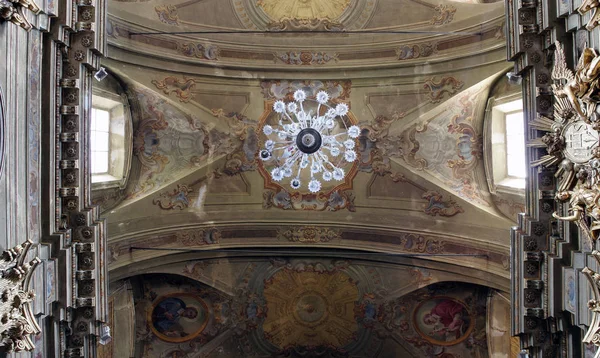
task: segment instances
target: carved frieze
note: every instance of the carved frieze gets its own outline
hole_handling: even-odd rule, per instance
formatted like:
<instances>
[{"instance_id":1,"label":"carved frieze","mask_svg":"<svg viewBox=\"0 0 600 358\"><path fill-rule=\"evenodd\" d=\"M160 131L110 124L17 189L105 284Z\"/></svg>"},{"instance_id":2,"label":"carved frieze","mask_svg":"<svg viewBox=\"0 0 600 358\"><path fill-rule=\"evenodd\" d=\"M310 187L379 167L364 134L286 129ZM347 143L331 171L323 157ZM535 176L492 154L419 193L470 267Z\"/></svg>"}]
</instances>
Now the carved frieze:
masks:
<instances>
[{"instance_id":1,"label":"carved frieze","mask_svg":"<svg viewBox=\"0 0 600 358\"><path fill-rule=\"evenodd\" d=\"M0 308L0 352L25 351L33 350L34 346L30 336L39 333L40 331L32 311L31 303L36 293L29 290L29 284L34 270L41 261L37 257L28 262L24 261L32 244L29 240L24 243L5 251L0 258L0 289L1 293Z\"/></svg>"}]
</instances>

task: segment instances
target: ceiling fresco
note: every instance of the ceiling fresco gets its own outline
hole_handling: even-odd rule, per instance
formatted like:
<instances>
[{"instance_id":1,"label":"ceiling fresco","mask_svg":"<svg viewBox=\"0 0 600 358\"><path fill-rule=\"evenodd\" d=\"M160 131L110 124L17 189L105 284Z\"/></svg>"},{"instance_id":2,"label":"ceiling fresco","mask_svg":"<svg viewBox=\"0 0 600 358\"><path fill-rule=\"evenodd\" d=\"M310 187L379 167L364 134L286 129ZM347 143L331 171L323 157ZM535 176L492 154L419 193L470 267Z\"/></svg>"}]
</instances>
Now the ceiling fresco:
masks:
<instances>
[{"instance_id":1,"label":"ceiling fresco","mask_svg":"<svg viewBox=\"0 0 600 358\"><path fill-rule=\"evenodd\" d=\"M493 318L499 328L505 324L506 317L487 310L488 298L494 292L482 286L457 282L442 282L449 274L433 270L323 258L274 258L268 259L228 259L189 261L165 267L161 270L172 274L144 274L130 279L134 294L137 357L190 357L194 356L269 357L387 357L393 352L394 356L415 357L488 357L486 322Z\"/></svg>"},{"instance_id":2,"label":"ceiling fresco","mask_svg":"<svg viewBox=\"0 0 600 358\"><path fill-rule=\"evenodd\" d=\"M108 261L112 285L126 287L114 291L115 313L128 302L133 319L118 318L117 332L135 332L131 345L111 346L116 355L142 357L486 357L509 346L500 332L509 329L505 295L509 288L509 229L516 221L525 197L490 191L486 174L485 115L488 99L514 93L506 78L503 2L406 0L259 0L125 1L113 0L108 2L108 54L102 63L121 83L132 110L133 152L127 185L93 191L92 196L106 220ZM273 181L269 173L274 163L258 161L257 153L266 139L262 127L274 123L273 105L277 100L289 101L299 88L313 101L319 91L326 91L333 104L347 104L349 121L362 129L355 145L359 160L347 166L345 180L323 186L316 194Z\"/></svg>"}]
</instances>

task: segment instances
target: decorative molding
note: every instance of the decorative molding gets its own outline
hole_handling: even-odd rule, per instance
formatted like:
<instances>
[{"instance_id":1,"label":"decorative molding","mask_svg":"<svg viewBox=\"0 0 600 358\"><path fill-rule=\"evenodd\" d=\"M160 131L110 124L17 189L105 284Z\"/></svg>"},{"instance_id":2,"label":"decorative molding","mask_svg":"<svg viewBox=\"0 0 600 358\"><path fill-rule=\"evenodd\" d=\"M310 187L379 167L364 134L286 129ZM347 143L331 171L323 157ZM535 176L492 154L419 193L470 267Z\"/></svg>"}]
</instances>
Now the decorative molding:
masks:
<instances>
[{"instance_id":1,"label":"decorative molding","mask_svg":"<svg viewBox=\"0 0 600 358\"><path fill-rule=\"evenodd\" d=\"M275 53L274 54L275 59L287 64L292 65L322 65L327 63L331 61L338 62L338 53L332 53L317 51L319 52L301 51L300 52L294 51L289 51L291 52Z\"/></svg>"},{"instance_id":2,"label":"decorative molding","mask_svg":"<svg viewBox=\"0 0 600 358\"><path fill-rule=\"evenodd\" d=\"M177 7L174 5L158 5L154 8L160 21L167 24L175 26L179 26L179 19L177 11Z\"/></svg>"},{"instance_id":3,"label":"decorative molding","mask_svg":"<svg viewBox=\"0 0 600 358\"><path fill-rule=\"evenodd\" d=\"M33 272L41 260L36 257L29 262L25 262L28 251L32 245L32 241L26 241L25 243L4 251L0 259L0 289L2 293L0 303L0 351L8 352L31 351L36 347L29 336L40 332L31 305L35 293L28 289Z\"/></svg>"},{"instance_id":4,"label":"decorative molding","mask_svg":"<svg viewBox=\"0 0 600 358\"><path fill-rule=\"evenodd\" d=\"M181 43L177 42L177 51L181 53L187 57L195 57L200 59L213 60L218 60L220 55L220 49L217 45L207 44L206 45L197 43Z\"/></svg>"},{"instance_id":5,"label":"decorative molding","mask_svg":"<svg viewBox=\"0 0 600 358\"><path fill-rule=\"evenodd\" d=\"M195 80L186 78L180 79L172 76L168 76L161 81L156 80L152 80L151 83L155 85L157 89L162 89L164 94L169 95L174 92L177 98L178 98L180 102L187 103L190 101L193 96L191 91L195 88L196 84Z\"/></svg>"},{"instance_id":6,"label":"decorative molding","mask_svg":"<svg viewBox=\"0 0 600 358\"><path fill-rule=\"evenodd\" d=\"M398 60L407 60L420 58L429 57L437 53L438 49L437 50L438 43L434 42L430 42L428 43L402 45L396 49L396 53Z\"/></svg>"},{"instance_id":7,"label":"decorative molding","mask_svg":"<svg viewBox=\"0 0 600 358\"><path fill-rule=\"evenodd\" d=\"M281 240L287 240L291 242L308 243L328 242L334 240L341 240L341 232L336 229L332 229L324 227L310 226L304 226L300 227L296 227L285 229L279 229L277 233L277 238Z\"/></svg>"},{"instance_id":8,"label":"decorative molding","mask_svg":"<svg viewBox=\"0 0 600 358\"><path fill-rule=\"evenodd\" d=\"M434 77L426 80L424 86L423 84L424 89L428 90L427 97L430 99L431 103L440 103L443 99L445 94L448 94L450 97L457 93L463 86L465 83L451 76L441 78L438 82Z\"/></svg>"},{"instance_id":9,"label":"decorative molding","mask_svg":"<svg viewBox=\"0 0 600 358\"><path fill-rule=\"evenodd\" d=\"M346 31L343 24L326 19L309 19L289 18L285 17L278 21L272 22L266 25L266 30L271 32L294 31L317 31L340 32Z\"/></svg>"},{"instance_id":10,"label":"decorative molding","mask_svg":"<svg viewBox=\"0 0 600 358\"><path fill-rule=\"evenodd\" d=\"M177 184L177 187L171 191L164 192L160 194L157 198L153 199L152 203L159 206L162 210L169 210L178 209L182 210L188 207L190 203L189 194L194 190L186 185L182 184Z\"/></svg>"},{"instance_id":11,"label":"decorative molding","mask_svg":"<svg viewBox=\"0 0 600 358\"><path fill-rule=\"evenodd\" d=\"M0 0L0 19L11 22L21 27L27 31L30 31L33 27L23 12L24 9L28 9L35 14L39 14L41 10L37 4L32 0Z\"/></svg>"},{"instance_id":12,"label":"decorative molding","mask_svg":"<svg viewBox=\"0 0 600 358\"><path fill-rule=\"evenodd\" d=\"M587 12L592 11L590 19L586 25L586 30L591 31L597 27L600 22L600 12L598 12L598 7L600 7L600 0L584 0L582 4L577 8L577 12L582 15L585 15Z\"/></svg>"},{"instance_id":13,"label":"decorative molding","mask_svg":"<svg viewBox=\"0 0 600 358\"><path fill-rule=\"evenodd\" d=\"M465 213L461 206L456 203L454 199L451 198L447 199L441 194L435 191L427 191L421 195L423 199L429 200L428 204L424 205L424 211L427 215L434 216L438 215L441 216L450 217L455 215L459 213Z\"/></svg>"},{"instance_id":14,"label":"decorative molding","mask_svg":"<svg viewBox=\"0 0 600 358\"><path fill-rule=\"evenodd\" d=\"M191 246L200 246L216 244L220 243L221 235L221 231L217 228L213 227L211 228L203 228L191 230L179 231L175 232L176 239L179 244L186 247Z\"/></svg>"},{"instance_id":15,"label":"decorative molding","mask_svg":"<svg viewBox=\"0 0 600 358\"><path fill-rule=\"evenodd\" d=\"M456 14L456 9L454 6L445 4L439 4L433 9L437 12L429 22L432 25L438 26L450 23L453 19L455 12Z\"/></svg>"}]
</instances>

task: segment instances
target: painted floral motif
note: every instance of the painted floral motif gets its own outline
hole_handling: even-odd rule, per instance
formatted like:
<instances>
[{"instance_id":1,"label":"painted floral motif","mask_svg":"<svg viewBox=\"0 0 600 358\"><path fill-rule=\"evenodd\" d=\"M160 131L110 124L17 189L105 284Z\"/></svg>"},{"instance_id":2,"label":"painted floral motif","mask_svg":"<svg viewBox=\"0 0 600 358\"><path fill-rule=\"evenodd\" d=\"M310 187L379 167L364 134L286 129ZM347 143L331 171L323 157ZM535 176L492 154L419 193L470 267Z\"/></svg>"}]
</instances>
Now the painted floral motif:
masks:
<instances>
[{"instance_id":1,"label":"painted floral motif","mask_svg":"<svg viewBox=\"0 0 600 358\"><path fill-rule=\"evenodd\" d=\"M422 198L426 199L430 202L424 206L424 212L429 215L436 216L436 215L450 217L455 215L459 213L463 213L465 211L452 199L445 199L443 195L435 191L428 191L422 194Z\"/></svg>"},{"instance_id":2,"label":"painted floral motif","mask_svg":"<svg viewBox=\"0 0 600 358\"><path fill-rule=\"evenodd\" d=\"M356 210L354 204L355 195L350 191L334 191L327 195L323 193L313 194L300 194L298 192L291 194L284 188L276 192L268 189L263 192L263 208L267 209L272 207L287 210L292 210L337 211L343 209L353 212Z\"/></svg>"},{"instance_id":3,"label":"painted floral motif","mask_svg":"<svg viewBox=\"0 0 600 358\"><path fill-rule=\"evenodd\" d=\"M444 77L437 81L433 77L425 81L424 88L428 91L427 95L432 103L439 103L443 100L445 93L450 97L458 92L463 87L464 83L454 77L450 76L448 77Z\"/></svg>"},{"instance_id":4,"label":"painted floral motif","mask_svg":"<svg viewBox=\"0 0 600 358\"><path fill-rule=\"evenodd\" d=\"M188 43L177 43L177 51L188 57L194 57L202 59L211 60L218 60L220 53L220 49L218 46L210 44Z\"/></svg>"},{"instance_id":5,"label":"painted floral motif","mask_svg":"<svg viewBox=\"0 0 600 358\"><path fill-rule=\"evenodd\" d=\"M174 92L179 101L185 103L189 102L193 95L191 91L195 88L196 84L195 79L185 79L187 78L179 79L173 76L169 76L160 81L156 80L152 80L151 83L155 85L157 89L161 89L167 96Z\"/></svg>"},{"instance_id":6,"label":"painted floral motif","mask_svg":"<svg viewBox=\"0 0 600 358\"><path fill-rule=\"evenodd\" d=\"M179 25L179 20L177 11L177 7L173 5L158 5L154 7L160 21L167 24L177 26Z\"/></svg>"},{"instance_id":7,"label":"painted floral motif","mask_svg":"<svg viewBox=\"0 0 600 358\"><path fill-rule=\"evenodd\" d=\"M341 81L317 81L313 80L307 81L294 81L282 80L276 81L265 81L261 82L262 93L265 100L280 100L289 101L293 100L293 93L301 88L306 94L308 99L314 99L317 93L322 90L328 93L330 100L335 103L348 99L351 91L351 81L347 80Z\"/></svg>"},{"instance_id":8,"label":"painted floral motif","mask_svg":"<svg viewBox=\"0 0 600 358\"><path fill-rule=\"evenodd\" d=\"M444 242L440 240L434 239L427 239L422 236L418 235L411 234L407 234L400 237L400 244L402 245L402 249L408 252L423 253L429 253L436 254L444 252Z\"/></svg>"},{"instance_id":9,"label":"painted floral motif","mask_svg":"<svg viewBox=\"0 0 600 358\"><path fill-rule=\"evenodd\" d=\"M403 45L396 49L396 52L398 60L407 60L414 59L431 56L437 53L438 49L437 50L438 43L423 43L421 44Z\"/></svg>"},{"instance_id":10,"label":"painted floral motif","mask_svg":"<svg viewBox=\"0 0 600 358\"><path fill-rule=\"evenodd\" d=\"M439 4L433 9L437 12L429 22L432 25L436 25L438 26L450 23L453 19L455 12L456 14L456 9L454 6L445 4Z\"/></svg>"},{"instance_id":11,"label":"painted floral motif","mask_svg":"<svg viewBox=\"0 0 600 358\"><path fill-rule=\"evenodd\" d=\"M194 190L186 185L181 184L177 184L177 187L171 191L166 192L159 194L159 197L154 199L153 202L154 205L158 205L161 209L165 210L169 210L178 209L182 210L188 207L190 203L189 194Z\"/></svg>"},{"instance_id":12,"label":"painted floral motif","mask_svg":"<svg viewBox=\"0 0 600 358\"><path fill-rule=\"evenodd\" d=\"M221 233L219 229L215 228L208 228L206 229L202 229L181 231L177 231L176 234L177 242L185 247L192 246L199 246L217 244L220 242L221 237Z\"/></svg>"},{"instance_id":13,"label":"painted floral motif","mask_svg":"<svg viewBox=\"0 0 600 358\"><path fill-rule=\"evenodd\" d=\"M299 52L293 51L289 51L291 52L277 53L273 55L281 61L287 64L294 65L322 65L327 63L331 61L338 62L338 53L318 52L303 51Z\"/></svg>"},{"instance_id":14,"label":"painted floral motif","mask_svg":"<svg viewBox=\"0 0 600 358\"><path fill-rule=\"evenodd\" d=\"M346 30L343 24L326 19L309 19L287 18L288 17L267 24L266 27L267 31L277 32L286 31L323 31L340 32Z\"/></svg>"},{"instance_id":15,"label":"painted floral motif","mask_svg":"<svg viewBox=\"0 0 600 358\"><path fill-rule=\"evenodd\" d=\"M277 235L277 239L284 239L292 242L309 243L328 242L332 240L341 240L341 234L339 230L322 227L308 226L302 226L304 227L285 229L287 230L279 229Z\"/></svg>"}]
</instances>

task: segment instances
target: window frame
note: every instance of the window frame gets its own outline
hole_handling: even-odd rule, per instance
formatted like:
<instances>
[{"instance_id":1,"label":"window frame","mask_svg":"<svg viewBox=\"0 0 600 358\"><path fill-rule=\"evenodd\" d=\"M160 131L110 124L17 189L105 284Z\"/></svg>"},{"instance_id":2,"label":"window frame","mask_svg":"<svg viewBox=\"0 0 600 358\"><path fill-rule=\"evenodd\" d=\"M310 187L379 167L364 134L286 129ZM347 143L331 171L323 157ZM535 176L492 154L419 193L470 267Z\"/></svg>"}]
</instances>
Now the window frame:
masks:
<instances>
[{"instance_id":1,"label":"window frame","mask_svg":"<svg viewBox=\"0 0 600 358\"><path fill-rule=\"evenodd\" d=\"M509 149L508 142L508 126L507 124L508 116L517 113L522 113L522 123L523 125L525 120L524 117L524 113L522 109L515 110L508 112L504 112L504 129L505 127L504 133L505 155L507 166L505 179L525 180L527 176L526 169L524 167L524 172L525 176L521 177L520 176L510 175L508 167L509 158L508 147ZM523 131L523 140L525 140L525 134Z\"/></svg>"},{"instance_id":2,"label":"window frame","mask_svg":"<svg viewBox=\"0 0 600 358\"><path fill-rule=\"evenodd\" d=\"M104 173L91 173L91 165L90 170L92 190L100 190L112 188L117 188L122 189L126 186L131 165L132 145L132 132L133 134L131 111L128 99L125 93L118 94L101 88L92 87L92 104L89 114L89 130L91 133L91 108L103 110L109 112L109 135L108 172ZM119 154L121 158L123 168L118 168L117 173L111 167L113 160L114 150L113 143L114 135L122 136L123 145ZM114 118L116 110L120 114L118 115L123 117L123 133L114 134L111 122L117 118ZM90 146L89 155L91 160L92 153L90 141Z\"/></svg>"},{"instance_id":3,"label":"window frame","mask_svg":"<svg viewBox=\"0 0 600 358\"><path fill-rule=\"evenodd\" d=\"M528 174L527 159L525 159L525 178L520 178L508 175L507 162L507 143L506 116L513 113L522 112L522 98L520 93L515 93L497 100L496 98L492 97L488 99L484 121L484 167L490 193L493 194L505 193L520 196L524 196L525 190L526 178ZM527 158L527 146L525 143L525 158ZM523 132L525 141L527 138L527 133ZM526 120L524 112L522 121Z\"/></svg>"}]
</instances>

